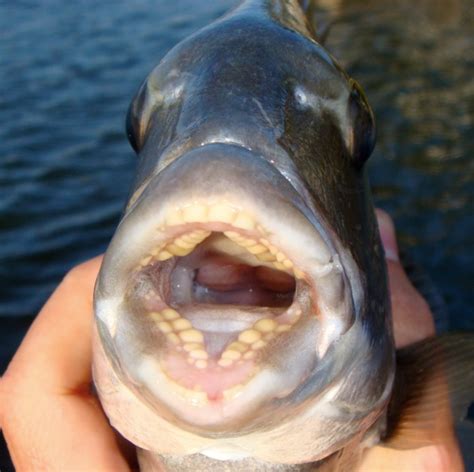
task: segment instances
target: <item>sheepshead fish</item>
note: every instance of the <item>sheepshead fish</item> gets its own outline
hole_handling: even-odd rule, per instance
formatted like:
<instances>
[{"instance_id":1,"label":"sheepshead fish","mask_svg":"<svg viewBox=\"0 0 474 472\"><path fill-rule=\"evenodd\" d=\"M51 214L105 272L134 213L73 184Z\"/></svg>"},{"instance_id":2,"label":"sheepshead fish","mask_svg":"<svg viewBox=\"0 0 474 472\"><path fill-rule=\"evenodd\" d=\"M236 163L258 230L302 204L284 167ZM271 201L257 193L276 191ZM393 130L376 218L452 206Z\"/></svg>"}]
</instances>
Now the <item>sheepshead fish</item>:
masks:
<instances>
[{"instance_id":1,"label":"sheepshead fish","mask_svg":"<svg viewBox=\"0 0 474 472\"><path fill-rule=\"evenodd\" d=\"M147 78L131 105L127 121L128 136L139 157L137 177L124 215L104 258L95 295L96 325L94 352L94 379L103 407L115 428L138 447L141 470L307 470L355 463L364 447L378 441L385 427L387 407L393 390L396 364L384 259L364 168L375 142L374 117L363 92L318 42L301 6L293 0L249 1L173 48Z\"/></svg>"}]
</instances>

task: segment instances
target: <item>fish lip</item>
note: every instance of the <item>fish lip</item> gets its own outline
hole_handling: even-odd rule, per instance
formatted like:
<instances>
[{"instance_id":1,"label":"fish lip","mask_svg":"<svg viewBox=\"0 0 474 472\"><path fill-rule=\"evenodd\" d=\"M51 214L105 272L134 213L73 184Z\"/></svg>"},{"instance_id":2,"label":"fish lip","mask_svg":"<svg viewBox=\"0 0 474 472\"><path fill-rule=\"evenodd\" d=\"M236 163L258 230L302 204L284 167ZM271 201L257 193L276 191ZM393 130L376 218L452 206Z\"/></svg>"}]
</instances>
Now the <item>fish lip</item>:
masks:
<instances>
[{"instance_id":1,"label":"fish lip","mask_svg":"<svg viewBox=\"0 0 474 472\"><path fill-rule=\"evenodd\" d=\"M199 165L206 161L219 170L226 172L230 169L238 176L247 176L250 181L243 185L242 180L234 179L243 199L248 191L247 201L258 200L258 193L256 189L257 177L272 190L274 194L261 196L269 206L264 209L280 211L284 209L285 216L304 226L308 236L321 237L327 249L326 260L318 262L338 266L338 270L344 271L344 265L334 242L334 235L327 231L319 216L306 204L305 200L296 190L293 184L262 156L237 146L213 143L191 151L182 156L152 179L145 190L127 211L111 243L104 260L96 290L96 300L107 298L117 299L124 295L124 280L119 276L131 272L143 254L142 250L135 251L143 239L142 234L149 234L150 220L154 226L165 217L165 211L169 206L199 198L205 188L204 178L194 186L190 185L189 177L192 169L199 170ZM96 310L97 316L113 331L116 327L112 316L104 314L104 310ZM185 182L179 183L188 191L178 197L171 191L183 174ZM233 196L226 187L229 182L223 182L209 194L218 196L224 193ZM154 205L155 197L160 192L165 195L172 195L170 202L165 199L158 208ZM121 254L123 246L132 248L132 256L128 257ZM342 332L350 327L351 322L347 322L344 329L337 328ZM347 289L352 297L352 287L350 282ZM275 193L276 182L280 186ZM120 274L110 278L108 274ZM270 215L266 215L267 222ZM247 207L244 202L242 206Z\"/></svg>"}]
</instances>

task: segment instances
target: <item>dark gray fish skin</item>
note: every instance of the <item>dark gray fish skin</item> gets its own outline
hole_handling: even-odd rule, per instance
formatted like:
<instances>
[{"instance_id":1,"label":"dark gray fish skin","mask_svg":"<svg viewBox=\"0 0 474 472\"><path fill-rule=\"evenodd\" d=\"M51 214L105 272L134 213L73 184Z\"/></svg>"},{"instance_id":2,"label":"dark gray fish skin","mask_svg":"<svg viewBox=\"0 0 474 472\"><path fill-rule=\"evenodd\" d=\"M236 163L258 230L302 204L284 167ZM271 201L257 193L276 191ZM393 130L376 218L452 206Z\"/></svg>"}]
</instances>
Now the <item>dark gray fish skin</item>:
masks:
<instances>
[{"instance_id":1,"label":"dark gray fish skin","mask_svg":"<svg viewBox=\"0 0 474 472\"><path fill-rule=\"evenodd\" d=\"M130 419L123 420L123 404L115 409L113 388L119 390L124 385L158 414L187 433L207 439L242 437L255 438L258 461L268 467L270 457L278 464L296 461L285 450L276 458L273 448L267 453L261 438L279 422L291 424L292 418L317 405L329 388L339 381L334 411L309 433L299 461L322 460L356 440L360 442L372 427L374 439L379 435L394 376L394 352L383 249L380 242L364 165L374 146L375 131L372 113L363 93L316 40L302 10L295 1L248 1L226 16L177 45L161 62L145 81L131 106L127 121L127 132L140 160L134 189L123 219L105 258L96 290L97 324L101 347L95 349L97 359L94 373L99 395L112 422L126 437L145 449L150 449L149 440L139 440L139 432L130 432ZM250 416L209 429L192 424L156 405L151 392L130 375L125 355L111 333L114 322L107 323L100 302L116 297L129 264L124 262L135 249L126 244L132 229L151 216L157 204L166 205L175 194L191 198L205 193L218 194L226 189L248 195L281 221L292 221L294 208L317 229L334 258L338 258L353 308L340 322L338 337L332 338L314 368L305 375L304 382L283 398L267 403ZM105 358L113 368L114 377L105 389L101 364ZM306 451L310 436L317 451L313 456ZM185 452L187 438L180 442L180 455ZM128 346L133 350L146 352L146 347ZM127 329L133 332L142 329L130 325ZM193 445L188 454L195 454L197 446ZM158 448L157 453L169 453Z\"/></svg>"}]
</instances>

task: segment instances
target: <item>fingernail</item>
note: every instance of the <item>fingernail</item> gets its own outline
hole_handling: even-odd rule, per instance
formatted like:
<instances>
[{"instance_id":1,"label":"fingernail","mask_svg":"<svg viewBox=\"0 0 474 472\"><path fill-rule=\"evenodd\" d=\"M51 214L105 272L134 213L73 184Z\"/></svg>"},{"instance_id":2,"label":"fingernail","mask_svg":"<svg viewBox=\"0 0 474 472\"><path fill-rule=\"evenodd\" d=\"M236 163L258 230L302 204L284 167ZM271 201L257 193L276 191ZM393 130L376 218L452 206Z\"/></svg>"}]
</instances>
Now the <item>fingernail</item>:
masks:
<instances>
[{"instance_id":1,"label":"fingernail","mask_svg":"<svg viewBox=\"0 0 474 472\"><path fill-rule=\"evenodd\" d=\"M393 220L391 218L385 211L376 208L376 214L378 222L380 235L384 249L386 259L391 260L397 262L399 261L398 248Z\"/></svg>"}]
</instances>

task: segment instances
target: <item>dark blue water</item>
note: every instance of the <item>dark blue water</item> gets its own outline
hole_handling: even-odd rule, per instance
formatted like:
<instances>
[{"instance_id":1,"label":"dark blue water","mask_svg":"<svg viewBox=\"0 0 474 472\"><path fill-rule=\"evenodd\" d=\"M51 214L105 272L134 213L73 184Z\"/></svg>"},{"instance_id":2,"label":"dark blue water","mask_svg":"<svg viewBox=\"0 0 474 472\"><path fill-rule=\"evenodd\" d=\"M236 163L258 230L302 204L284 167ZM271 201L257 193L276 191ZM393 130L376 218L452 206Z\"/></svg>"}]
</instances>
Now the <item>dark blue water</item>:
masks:
<instances>
[{"instance_id":1,"label":"dark blue water","mask_svg":"<svg viewBox=\"0 0 474 472\"><path fill-rule=\"evenodd\" d=\"M34 315L69 267L104 250L118 221L134 171L135 159L123 132L124 115L133 94L152 67L178 41L225 12L236 1L178 0L119 0L66 2L57 0L0 1L0 373ZM370 168L376 202L394 215L402 243L431 276L447 304L450 329L474 329L474 253L473 249L474 153L474 11L471 0L384 1L326 0L320 18L335 20L327 44L346 69L364 86L377 118L379 137Z\"/></svg>"}]
</instances>

